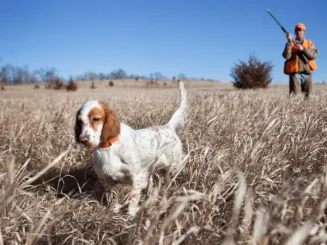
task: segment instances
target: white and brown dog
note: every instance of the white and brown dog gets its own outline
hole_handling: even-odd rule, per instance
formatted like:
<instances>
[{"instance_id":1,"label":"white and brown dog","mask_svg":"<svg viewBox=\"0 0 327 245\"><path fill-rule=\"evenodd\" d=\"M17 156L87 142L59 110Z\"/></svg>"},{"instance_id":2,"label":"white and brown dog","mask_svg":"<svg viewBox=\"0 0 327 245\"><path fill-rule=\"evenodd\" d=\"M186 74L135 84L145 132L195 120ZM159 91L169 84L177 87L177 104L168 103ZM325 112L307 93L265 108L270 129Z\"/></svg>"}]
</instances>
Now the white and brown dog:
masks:
<instances>
[{"instance_id":1,"label":"white and brown dog","mask_svg":"<svg viewBox=\"0 0 327 245\"><path fill-rule=\"evenodd\" d=\"M93 168L99 179L106 190L111 191L111 182L123 181L127 178L132 181L132 189L130 196L128 211L129 215L133 216L139 211L139 202L142 190L147 187L151 170L166 167L172 170L181 168L185 154L183 153L181 140L176 133L176 127L184 127L187 119L187 97L183 82L181 80L179 85L180 93L180 105L167 124L148 128L135 130L125 124L120 122L114 112L103 103L96 100L91 100L84 103L77 113L75 127L75 137L76 141L94 150Z\"/></svg>"}]
</instances>

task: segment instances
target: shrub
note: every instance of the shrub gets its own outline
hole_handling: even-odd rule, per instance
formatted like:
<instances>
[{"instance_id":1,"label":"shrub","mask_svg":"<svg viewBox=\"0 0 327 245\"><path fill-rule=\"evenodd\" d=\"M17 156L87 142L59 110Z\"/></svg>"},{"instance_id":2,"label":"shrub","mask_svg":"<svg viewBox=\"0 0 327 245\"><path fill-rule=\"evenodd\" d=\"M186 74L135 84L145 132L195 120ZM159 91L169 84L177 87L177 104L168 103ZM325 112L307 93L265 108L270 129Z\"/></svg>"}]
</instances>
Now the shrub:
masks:
<instances>
[{"instance_id":1,"label":"shrub","mask_svg":"<svg viewBox=\"0 0 327 245\"><path fill-rule=\"evenodd\" d=\"M70 79L65 87L66 91L76 91L78 87L76 82L72 81L74 80L70 78Z\"/></svg>"},{"instance_id":2,"label":"shrub","mask_svg":"<svg viewBox=\"0 0 327 245\"><path fill-rule=\"evenodd\" d=\"M93 89L97 88L96 87L94 81L92 81L90 88Z\"/></svg>"},{"instance_id":3,"label":"shrub","mask_svg":"<svg viewBox=\"0 0 327 245\"><path fill-rule=\"evenodd\" d=\"M250 55L249 60L248 58L247 64L245 61L241 61L233 67L230 76L234 79L233 84L235 88L241 89L245 89L266 88L272 81L271 77L271 73L274 66L269 62L262 62L254 55Z\"/></svg>"},{"instance_id":4,"label":"shrub","mask_svg":"<svg viewBox=\"0 0 327 245\"><path fill-rule=\"evenodd\" d=\"M54 80L54 87L53 85L54 90L60 90L64 88L64 84L61 80L57 78L57 79Z\"/></svg>"},{"instance_id":5,"label":"shrub","mask_svg":"<svg viewBox=\"0 0 327 245\"><path fill-rule=\"evenodd\" d=\"M47 83L44 85L45 89L52 89L53 87L51 83Z\"/></svg>"},{"instance_id":6,"label":"shrub","mask_svg":"<svg viewBox=\"0 0 327 245\"><path fill-rule=\"evenodd\" d=\"M112 87L114 86L113 80L112 82L110 79L109 84L109 86Z\"/></svg>"},{"instance_id":7,"label":"shrub","mask_svg":"<svg viewBox=\"0 0 327 245\"><path fill-rule=\"evenodd\" d=\"M145 85L147 86L145 87L157 88L161 87L160 86L159 82L156 80L151 79L150 81L147 81Z\"/></svg>"},{"instance_id":8,"label":"shrub","mask_svg":"<svg viewBox=\"0 0 327 245\"><path fill-rule=\"evenodd\" d=\"M5 90L5 86L3 85L1 85L1 90L4 91Z\"/></svg>"},{"instance_id":9,"label":"shrub","mask_svg":"<svg viewBox=\"0 0 327 245\"><path fill-rule=\"evenodd\" d=\"M35 84L34 87L34 89L39 89L40 87L40 85L39 84Z\"/></svg>"}]
</instances>

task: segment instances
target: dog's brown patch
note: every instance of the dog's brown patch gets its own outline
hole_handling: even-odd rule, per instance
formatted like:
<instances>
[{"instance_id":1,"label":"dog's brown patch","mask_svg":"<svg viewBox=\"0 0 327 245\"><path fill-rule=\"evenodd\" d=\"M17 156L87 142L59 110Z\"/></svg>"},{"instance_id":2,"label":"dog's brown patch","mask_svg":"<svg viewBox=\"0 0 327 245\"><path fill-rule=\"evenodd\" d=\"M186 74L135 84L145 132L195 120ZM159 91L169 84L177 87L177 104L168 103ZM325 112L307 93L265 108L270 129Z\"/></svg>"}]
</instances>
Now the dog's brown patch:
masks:
<instances>
[{"instance_id":1,"label":"dog's brown patch","mask_svg":"<svg viewBox=\"0 0 327 245\"><path fill-rule=\"evenodd\" d=\"M94 108L89 112L88 117L90 125L94 131L97 131L98 127L100 124L100 123L104 124L105 122L105 113L102 109L98 108Z\"/></svg>"},{"instance_id":2,"label":"dog's brown patch","mask_svg":"<svg viewBox=\"0 0 327 245\"><path fill-rule=\"evenodd\" d=\"M102 102L99 103L102 109L105 116L104 117L102 133L102 142L108 142L120 134L120 123L115 113L108 107Z\"/></svg>"}]
</instances>

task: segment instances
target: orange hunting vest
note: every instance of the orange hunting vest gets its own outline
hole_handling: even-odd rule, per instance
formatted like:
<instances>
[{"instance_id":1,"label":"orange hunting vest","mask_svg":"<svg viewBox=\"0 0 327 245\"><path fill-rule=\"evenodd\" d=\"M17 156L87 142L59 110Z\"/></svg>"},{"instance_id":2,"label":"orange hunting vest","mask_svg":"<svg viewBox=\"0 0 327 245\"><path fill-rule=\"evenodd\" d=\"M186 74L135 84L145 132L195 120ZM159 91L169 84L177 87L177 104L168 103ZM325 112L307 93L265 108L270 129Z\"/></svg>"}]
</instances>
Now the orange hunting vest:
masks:
<instances>
[{"instance_id":1,"label":"orange hunting vest","mask_svg":"<svg viewBox=\"0 0 327 245\"><path fill-rule=\"evenodd\" d=\"M308 64L306 65L304 64L297 54L298 51L294 43L292 41L292 54L291 58L285 61L284 68L284 73L286 74L290 74L304 71L305 69L311 71L315 71L317 68L316 64L314 60L308 60ZM312 42L308 40L304 40L303 45L303 47L308 49L311 48L312 44Z\"/></svg>"}]
</instances>

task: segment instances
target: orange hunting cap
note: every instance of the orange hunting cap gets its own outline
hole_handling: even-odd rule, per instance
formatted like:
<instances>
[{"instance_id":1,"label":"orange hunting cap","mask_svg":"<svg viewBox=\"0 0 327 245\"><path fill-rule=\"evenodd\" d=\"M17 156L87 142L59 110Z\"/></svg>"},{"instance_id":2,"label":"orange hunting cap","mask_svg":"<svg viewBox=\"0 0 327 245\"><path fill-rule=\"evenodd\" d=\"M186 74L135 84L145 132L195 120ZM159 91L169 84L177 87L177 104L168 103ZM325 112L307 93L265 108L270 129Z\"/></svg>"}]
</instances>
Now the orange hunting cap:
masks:
<instances>
[{"instance_id":1,"label":"orange hunting cap","mask_svg":"<svg viewBox=\"0 0 327 245\"><path fill-rule=\"evenodd\" d=\"M302 23L298 23L297 25L296 23L295 29L297 29L297 28L301 29L305 31L306 29L305 25Z\"/></svg>"}]
</instances>

